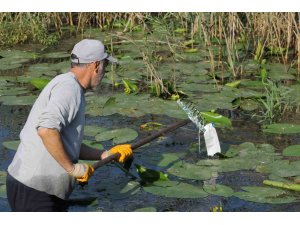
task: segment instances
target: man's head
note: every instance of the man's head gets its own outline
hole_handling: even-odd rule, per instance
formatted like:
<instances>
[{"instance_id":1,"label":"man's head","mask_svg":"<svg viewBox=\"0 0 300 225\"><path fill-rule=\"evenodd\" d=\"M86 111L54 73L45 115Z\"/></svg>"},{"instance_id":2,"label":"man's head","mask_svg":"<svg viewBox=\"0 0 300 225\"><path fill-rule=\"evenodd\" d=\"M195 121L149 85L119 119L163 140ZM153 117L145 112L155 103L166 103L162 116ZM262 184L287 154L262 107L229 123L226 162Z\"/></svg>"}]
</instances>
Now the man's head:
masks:
<instances>
[{"instance_id":1,"label":"man's head","mask_svg":"<svg viewBox=\"0 0 300 225\"><path fill-rule=\"evenodd\" d=\"M74 72L82 86L86 89L90 88L95 89L102 79L104 75L105 71L105 64L109 62L117 63L117 60L106 53L104 45L100 41L96 40L88 39L84 39L76 44L73 49L71 55L71 71Z\"/></svg>"}]
</instances>

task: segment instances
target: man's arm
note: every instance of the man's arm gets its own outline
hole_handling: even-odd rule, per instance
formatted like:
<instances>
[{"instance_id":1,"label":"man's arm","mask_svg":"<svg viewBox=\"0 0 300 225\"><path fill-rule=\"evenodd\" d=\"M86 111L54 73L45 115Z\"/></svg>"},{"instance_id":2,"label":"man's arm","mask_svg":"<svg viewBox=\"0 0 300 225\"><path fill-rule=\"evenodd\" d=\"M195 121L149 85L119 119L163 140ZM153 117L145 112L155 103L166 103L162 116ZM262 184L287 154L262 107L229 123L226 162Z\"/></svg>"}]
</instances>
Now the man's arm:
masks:
<instances>
[{"instance_id":1,"label":"man's arm","mask_svg":"<svg viewBox=\"0 0 300 225\"><path fill-rule=\"evenodd\" d=\"M98 160L102 159L102 157L103 151L98 150L94 148L90 147L83 143L82 144L81 146L79 158L82 160Z\"/></svg>"},{"instance_id":2,"label":"man's arm","mask_svg":"<svg viewBox=\"0 0 300 225\"><path fill-rule=\"evenodd\" d=\"M43 143L48 151L59 164L68 172L72 171L74 167L74 166L66 152L63 145L60 134L56 129L54 129L39 127L38 130L38 134L41 138L43 142Z\"/></svg>"}]
</instances>

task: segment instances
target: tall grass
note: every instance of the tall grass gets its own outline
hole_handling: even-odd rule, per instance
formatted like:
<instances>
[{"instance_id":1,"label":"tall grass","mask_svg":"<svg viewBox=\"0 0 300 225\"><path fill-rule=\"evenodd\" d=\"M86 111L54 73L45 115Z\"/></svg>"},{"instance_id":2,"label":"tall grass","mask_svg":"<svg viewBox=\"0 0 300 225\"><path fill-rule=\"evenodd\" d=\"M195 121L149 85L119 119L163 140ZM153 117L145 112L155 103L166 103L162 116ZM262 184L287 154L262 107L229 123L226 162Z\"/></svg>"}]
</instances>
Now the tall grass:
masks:
<instances>
[{"instance_id":1,"label":"tall grass","mask_svg":"<svg viewBox=\"0 0 300 225\"><path fill-rule=\"evenodd\" d=\"M178 42L174 37L176 36L175 32L178 28L183 30L183 40L197 40L195 47L192 41L192 47L202 48L206 48L209 53L209 60L211 64L210 72L217 84L215 77L216 70L223 70L230 71L234 80L243 74L243 66L242 62L247 58L255 58L259 63L264 59L270 56L285 65L287 70L292 66L298 69L298 79L300 68L300 22L299 13L294 12L278 13L274 12L270 13L235 13L237 12L197 13L129 13L86 12L74 13L67 12L61 13L35 13L21 12L17 13L0 13L0 46L12 45L29 42L37 42L47 45L55 45L63 36L65 27L70 28L78 34L82 33L85 28L93 27L97 27L101 30L109 31L117 27L124 32L130 32L138 29L147 32L161 32L160 26L162 26L165 33L165 42L175 54L182 49L183 44ZM144 54L144 60L146 64L151 65L147 54ZM157 78L159 85L163 83ZM154 71L153 68L149 68L149 71Z\"/></svg>"}]
</instances>

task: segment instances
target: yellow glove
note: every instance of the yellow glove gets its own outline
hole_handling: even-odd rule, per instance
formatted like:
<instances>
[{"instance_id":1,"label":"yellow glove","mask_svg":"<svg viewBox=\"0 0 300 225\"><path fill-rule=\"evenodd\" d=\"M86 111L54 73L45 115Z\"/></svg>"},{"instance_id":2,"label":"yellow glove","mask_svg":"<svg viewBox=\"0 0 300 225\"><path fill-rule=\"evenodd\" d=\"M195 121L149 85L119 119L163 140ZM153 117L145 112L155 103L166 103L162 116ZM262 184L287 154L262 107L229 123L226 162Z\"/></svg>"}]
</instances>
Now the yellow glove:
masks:
<instances>
[{"instance_id":1,"label":"yellow glove","mask_svg":"<svg viewBox=\"0 0 300 225\"><path fill-rule=\"evenodd\" d=\"M79 164L75 164L73 170L69 172L69 174L77 179L77 181L83 184L86 184L91 176L92 176L94 172L94 168L91 166L87 164L83 164L77 163Z\"/></svg>"},{"instance_id":2,"label":"yellow glove","mask_svg":"<svg viewBox=\"0 0 300 225\"><path fill-rule=\"evenodd\" d=\"M133 156L133 151L132 153L131 145L129 144L122 144L124 145L119 145L115 146L108 151L109 155L116 154L114 153L119 153L120 155L119 160L118 158L118 162L123 164L127 159Z\"/></svg>"}]
</instances>

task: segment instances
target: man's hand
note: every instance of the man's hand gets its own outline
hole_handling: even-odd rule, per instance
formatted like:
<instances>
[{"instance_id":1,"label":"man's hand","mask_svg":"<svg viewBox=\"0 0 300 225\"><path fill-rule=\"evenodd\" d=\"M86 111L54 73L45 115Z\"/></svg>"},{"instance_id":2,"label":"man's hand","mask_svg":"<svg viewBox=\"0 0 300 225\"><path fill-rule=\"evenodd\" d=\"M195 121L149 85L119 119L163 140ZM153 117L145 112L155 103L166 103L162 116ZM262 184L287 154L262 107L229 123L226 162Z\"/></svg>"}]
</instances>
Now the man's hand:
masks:
<instances>
[{"instance_id":1,"label":"man's hand","mask_svg":"<svg viewBox=\"0 0 300 225\"><path fill-rule=\"evenodd\" d=\"M123 164L129 158L133 156L133 151L132 153L131 145L129 144L124 144L122 145L118 145L112 148L108 151L104 152L101 156L102 160L103 159L113 154L118 153L120 154L120 156L118 160L118 162Z\"/></svg>"},{"instance_id":2,"label":"man's hand","mask_svg":"<svg viewBox=\"0 0 300 225\"><path fill-rule=\"evenodd\" d=\"M92 176L94 172L94 168L91 166L87 164L83 164L77 163L79 164L74 164L73 170L67 173L69 173L69 174L77 179L77 181L83 184L86 184L91 176Z\"/></svg>"}]
</instances>

